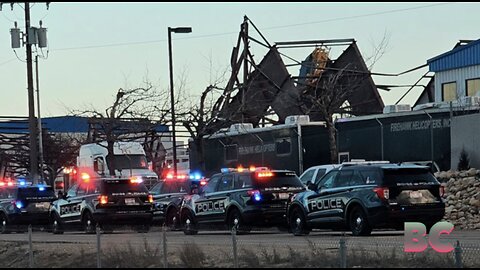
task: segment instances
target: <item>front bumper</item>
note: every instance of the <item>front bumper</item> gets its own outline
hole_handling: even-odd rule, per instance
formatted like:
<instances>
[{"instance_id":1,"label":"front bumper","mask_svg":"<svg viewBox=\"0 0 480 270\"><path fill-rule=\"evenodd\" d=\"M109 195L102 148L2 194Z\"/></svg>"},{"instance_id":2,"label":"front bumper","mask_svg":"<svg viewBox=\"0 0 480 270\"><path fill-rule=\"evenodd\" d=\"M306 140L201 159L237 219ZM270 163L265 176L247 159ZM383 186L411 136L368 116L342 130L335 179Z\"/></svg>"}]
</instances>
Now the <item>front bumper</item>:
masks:
<instances>
[{"instance_id":1,"label":"front bumper","mask_svg":"<svg viewBox=\"0 0 480 270\"><path fill-rule=\"evenodd\" d=\"M243 213L243 218L245 223L252 225L264 226L268 225L272 226L277 225L287 225L286 212L286 207L282 206L283 207L276 207L274 208L270 207L252 206L246 208Z\"/></svg>"},{"instance_id":2,"label":"front bumper","mask_svg":"<svg viewBox=\"0 0 480 270\"><path fill-rule=\"evenodd\" d=\"M153 214L153 220L152 218L153 223L158 224L162 224L164 223L166 219L166 215L164 211L160 210L161 211L154 211Z\"/></svg>"}]
</instances>

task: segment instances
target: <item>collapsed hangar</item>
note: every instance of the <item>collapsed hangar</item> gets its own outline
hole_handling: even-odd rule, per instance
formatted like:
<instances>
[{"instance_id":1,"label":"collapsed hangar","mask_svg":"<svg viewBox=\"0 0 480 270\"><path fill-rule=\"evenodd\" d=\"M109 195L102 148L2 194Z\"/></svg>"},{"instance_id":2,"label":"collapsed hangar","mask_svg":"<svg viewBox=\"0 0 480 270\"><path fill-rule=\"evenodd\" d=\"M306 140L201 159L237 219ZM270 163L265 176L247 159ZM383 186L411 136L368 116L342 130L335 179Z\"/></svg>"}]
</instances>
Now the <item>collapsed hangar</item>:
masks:
<instances>
[{"instance_id":1,"label":"collapsed hangar","mask_svg":"<svg viewBox=\"0 0 480 270\"><path fill-rule=\"evenodd\" d=\"M317 40L278 42L271 45L260 32L263 42L253 38L248 34L249 22L257 29L246 16L239 35L237 46L233 48L231 63L232 72L228 82L222 94L213 107L213 119L206 126L206 134L211 134L234 123L252 123L254 127L267 123L272 124L284 123L286 117L290 115L309 115L312 121L322 121L322 113L317 110L311 110L305 109L312 106L316 99L325 94L319 91L320 85L331 80L341 72L342 76L338 78L333 90L329 95L336 95L348 88L349 93L342 100L342 104L346 103L348 108L341 106L335 109L334 113L358 116L371 114L382 113L384 105L365 62L354 39ZM287 49L310 47L314 50L305 60L297 60L285 54L283 50ZM260 63L256 64L249 49L250 40L262 45L268 49ZM341 46L345 48L339 56L333 59L329 53L329 48ZM292 76L286 67L295 65L300 66L299 76ZM293 64L286 64L281 56L293 61ZM243 69L243 82L239 76ZM244 51L239 51L242 44Z\"/></svg>"}]
</instances>

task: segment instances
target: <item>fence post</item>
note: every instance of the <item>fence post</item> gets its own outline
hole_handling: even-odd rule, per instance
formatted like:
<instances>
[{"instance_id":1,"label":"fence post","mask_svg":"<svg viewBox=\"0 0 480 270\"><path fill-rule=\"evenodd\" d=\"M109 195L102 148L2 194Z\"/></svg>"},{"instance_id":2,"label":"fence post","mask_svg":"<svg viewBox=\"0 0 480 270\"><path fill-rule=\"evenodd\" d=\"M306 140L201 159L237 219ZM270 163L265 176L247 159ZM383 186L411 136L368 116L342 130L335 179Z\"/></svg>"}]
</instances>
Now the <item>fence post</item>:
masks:
<instances>
[{"instance_id":1,"label":"fence post","mask_svg":"<svg viewBox=\"0 0 480 270\"><path fill-rule=\"evenodd\" d=\"M33 248L32 241L32 228L31 223L28 227L28 231L29 247L29 268L33 268L34 266Z\"/></svg>"},{"instance_id":2,"label":"fence post","mask_svg":"<svg viewBox=\"0 0 480 270\"><path fill-rule=\"evenodd\" d=\"M164 268L168 268L167 253L167 244L166 229L165 225L162 226L163 244L163 260L164 258L163 262Z\"/></svg>"},{"instance_id":3,"label":"fence post","mask_svg":"<svg viewBox=\"0 0 480 270\"><path fill-rule=\"evenodd\" d=\"M462 250L459 242L458 239L454 250L455 258L455 267L458 268L463 268L462 255Z\"/></svg>"},{"instance_id":4,"label":"fence post","mask_svg":"<svg viewBox=\"0 0 480 270\"><path fill-rule=\"evenodd\" d=\"M97 224L96 228L97 244L97 268L101 268L101 239L100 228Z\"/></svg>"},{"instance_id":5,"label":"fence post","mask_svg":"<svg viewBox=\"0 0 480 270\"><path fill-rule=\"evenodd\" d=\"M339 253L340 261L340 268L346 268L347 266L347 262L346 253L347 251L345 237L345 233L343 233L341 238L340 239L339 243L340 245Z\"/></svg>"},{"instance_id":6,"label":"fence post","mask_svg":"<svg viewBox=\"0 0 480 270\"><path fill-rule=\"evenodd\" d=\"M237 238L236 240L237 225L233 226L231 232L232 236L233 248L233 254L234 264L234 268L238 268L238 264L237 247Z\"/></svg>"}]
</instances>

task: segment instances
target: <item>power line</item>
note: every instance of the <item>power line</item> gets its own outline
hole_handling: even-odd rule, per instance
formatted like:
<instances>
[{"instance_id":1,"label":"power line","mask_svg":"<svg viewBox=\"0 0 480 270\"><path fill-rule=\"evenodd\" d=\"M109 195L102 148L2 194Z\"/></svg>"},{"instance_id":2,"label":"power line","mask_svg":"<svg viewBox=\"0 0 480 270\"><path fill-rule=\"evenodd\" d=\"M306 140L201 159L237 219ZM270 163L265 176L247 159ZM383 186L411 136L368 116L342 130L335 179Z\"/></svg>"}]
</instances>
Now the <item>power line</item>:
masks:
<instances>
[{"instance_id":1,"label":"power line","mask_svg":"<svg viewBox=\"0 0 480 270\"><path fill-rule=\"evenodd\" d=\"M374 16L387 14L392 13L407 11L426 8L437 6L450 4L454 4L454 2L449 2L451 3L441 3L422 6L409 8L398 9L385 11L360 15L348 16L336 18L328 19L317 21L309 22L294 24L280 26L276 26L264 28L261 30L267 30L284 28L300 26L312 24L317 24L321 23L337 21L341 20L354 19L358 18Z\"/></svg>"},{"instance_id":2,"label":"power line","mask_svg":"<svg viewBox=\"0 0 480 270\"><path fill-rule=\"evenodd\" d=\"M17 59L18 58L13 58L4 62L0 63L0 66L7 64Z\"/></svg>"},{"instance_id":3,"label":"power line","mask_svg":"<svg viewBox=\"0 0 480 270\"><path fill-rule=\"evenodd\" d=\"M392 13L401 12L432 7L443 5L452 4L454 3L452 2L448 3L441 3L409 8L398 9L379 12L352 16L348 16L317 21L285 25L260 28L260 30L265 31L284 28L294 27L312 24L317 24L336 21L366 17L374 16ZM117 43L101 45L96 45L77 47L63 48L57 49L53 49L50 51L64 51L71 50L88 49L99 48L112 47L133 45L137 45L166 42L166 39L160 39L162 40L143 41L133 42ZM175 40L183 40L204 38L229 35L234 34L238 34L238 30L237 32L228 32L195 36L184 37L182 38L178 38Z\"/></svg>"},{"instance_id":4,"label":"power line","mask_svg":"<svg viewBox=\"0 0 480 270\"><path fill-rule=\"evenodd\" d=\"M6 16L3 12L0 12L5 19L11 22L15 22L16 21L12 20Z\"/></svg>"}]
</instances>

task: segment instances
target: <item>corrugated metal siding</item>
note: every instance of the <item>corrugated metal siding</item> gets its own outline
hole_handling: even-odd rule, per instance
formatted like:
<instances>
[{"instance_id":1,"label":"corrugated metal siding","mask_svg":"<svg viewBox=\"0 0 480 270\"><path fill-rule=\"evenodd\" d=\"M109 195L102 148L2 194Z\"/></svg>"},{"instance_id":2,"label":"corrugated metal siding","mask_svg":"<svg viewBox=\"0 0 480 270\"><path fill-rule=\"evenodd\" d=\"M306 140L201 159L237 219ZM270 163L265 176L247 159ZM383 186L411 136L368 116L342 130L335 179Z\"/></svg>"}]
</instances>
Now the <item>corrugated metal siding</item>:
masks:
<instances>
[{"instance_id":1,"label":"corrugated metal siding","mask_svg":"<svg viewBox=\"0 0 480 270\"><path fill-rule=\"evenodd\" d=\"M480 78L480 65L475 65L477 66L472 66L464 68L450 70L438 72L435 73L435 101L438 102L444 101L442 99L442 84L455 81L457 84L457 96L461 97L466 95L466 80L469 79Z\"/></svg>"},{"instance_id":2,"label":"corrugated metal siding","mask_svg":"<svg viewBox=\"0 0 480 270\"><path fill-rule=\"evenodd\" d=\"M476 65L480 64L480 42L476 41L471 46L465 45L466 47L450 54L445 55L444 57L434 58L426 62L429 64L429 70L433 72L437 72L442 71L469 66Z\"/></svg>"}]
</instances>

